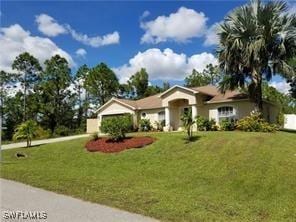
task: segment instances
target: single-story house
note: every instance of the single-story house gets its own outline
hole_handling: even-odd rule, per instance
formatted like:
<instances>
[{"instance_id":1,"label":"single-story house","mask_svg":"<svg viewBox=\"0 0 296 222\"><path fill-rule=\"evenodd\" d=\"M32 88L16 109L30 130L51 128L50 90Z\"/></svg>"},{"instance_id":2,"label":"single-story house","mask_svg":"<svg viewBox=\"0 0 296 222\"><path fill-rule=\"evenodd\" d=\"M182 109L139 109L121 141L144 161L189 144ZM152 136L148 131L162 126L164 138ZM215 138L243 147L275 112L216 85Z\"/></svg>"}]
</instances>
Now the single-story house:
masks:
<instances>
[{"instance_id":1,"label":"single-story house","mask_svg":"<svg viewBox=\"0 0 296 222\"><path fill-rule=\"evenodd\" d=\"M249 115L255 109L255 104L249 99L247 95L238 91L227 91L223 95L216 86L210 85L199 87L187 87L176 85L162 93L137 100L132 100L116 98L111 99L97 110L97 128L99 132L101 120L109 116L128 114L132 114L134 125L137 126L140 119L150 119L151 124L155 125L158 122L165 121L164 131L178 130L182 129L182 122L180 118L182 114L190 109L194 118L198 115L211 119L214 119L218 125L221 119L226 118L239 119ZM276 120L279 110L277 106L271 103L264 101L264 118L273 124Z\"/></svg>"}]
</instances>

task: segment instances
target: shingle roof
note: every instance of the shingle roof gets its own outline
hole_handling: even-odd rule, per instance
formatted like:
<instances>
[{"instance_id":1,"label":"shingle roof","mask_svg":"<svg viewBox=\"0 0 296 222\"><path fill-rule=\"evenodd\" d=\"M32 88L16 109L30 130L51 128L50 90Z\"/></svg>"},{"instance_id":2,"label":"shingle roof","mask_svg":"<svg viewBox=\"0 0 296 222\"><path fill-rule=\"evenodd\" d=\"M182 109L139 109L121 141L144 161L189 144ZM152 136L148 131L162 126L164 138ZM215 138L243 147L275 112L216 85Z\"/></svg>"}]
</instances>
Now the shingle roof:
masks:
<instances>
[{"instance_id":1,"label":"shingle roof","mask_svg":"<svg viewBox=\"0 0 296 222\"><path fill-rule=\"evenodd\" d=\"M195 87L191 87L190 89L195 91L198 93L200 93L208 95L212 97L207 103L215 103L222 102L231 101L239 99L244 99L248 98L246 94L242 93L237 90L231 91L229 90L224 93L226 94L222 94L216 86L210 85L206 85L208 86ZM162 106L162 101L159 95L162 95L160 94L155 94L157 95L150 96L142 99L136 100L120 99L116 99L121 102L133 107L136 109L148 109L161 108Z\"/></svg>"},{"instance_id":2,"label":"shingle roof","mask_svg":"<svg viewBox=\"0 0 296 222\"><path fill-rule=\"evenodd\" d=\"M192 87L190 88L198 92L212 96L216 96L216 95L220 94L220 93L217 87L212 85L205 85L207 86L196 87Z\"/></svg>"},{"instance_id":3,"label":"shingle roof","mask_svg":"<svg viewBox=\"0 0 296 222\"><path fill-rule=\"evenodd\" d=\"M235 100L246 99L248 98L247 94L243 93L242 93L237 90L231 91L229 90L225 92L225 94L220 93L218 94L208 101L208 103L222 102L231 101Z\"/></svg>"}]
</instances>

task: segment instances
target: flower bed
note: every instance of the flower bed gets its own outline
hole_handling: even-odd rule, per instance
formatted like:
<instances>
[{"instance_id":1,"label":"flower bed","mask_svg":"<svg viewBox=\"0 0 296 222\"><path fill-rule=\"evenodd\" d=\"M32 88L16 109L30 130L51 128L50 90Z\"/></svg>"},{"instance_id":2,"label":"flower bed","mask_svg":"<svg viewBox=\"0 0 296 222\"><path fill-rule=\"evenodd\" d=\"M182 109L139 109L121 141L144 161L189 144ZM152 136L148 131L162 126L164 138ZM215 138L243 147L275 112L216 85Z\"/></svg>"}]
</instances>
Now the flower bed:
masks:
<instances>
[{"instance_id":1,"label":"flower bed","mask_svg":"<svg viewBox=\"0 0 296 222\"><path fill-rule=\"evenodd\" d=\"M108 138L101 138L96 140L92 140L87 143L85 147L88 151L92 152L101 151L99 152L109 153L118 152L122 151L126 149L135 148L141 148L147 145L152 144L155 140L154 138L148 137L128 137L130 138L126 138L121 141L117 142L113 141Z\"/></svg>"}]
</instances>

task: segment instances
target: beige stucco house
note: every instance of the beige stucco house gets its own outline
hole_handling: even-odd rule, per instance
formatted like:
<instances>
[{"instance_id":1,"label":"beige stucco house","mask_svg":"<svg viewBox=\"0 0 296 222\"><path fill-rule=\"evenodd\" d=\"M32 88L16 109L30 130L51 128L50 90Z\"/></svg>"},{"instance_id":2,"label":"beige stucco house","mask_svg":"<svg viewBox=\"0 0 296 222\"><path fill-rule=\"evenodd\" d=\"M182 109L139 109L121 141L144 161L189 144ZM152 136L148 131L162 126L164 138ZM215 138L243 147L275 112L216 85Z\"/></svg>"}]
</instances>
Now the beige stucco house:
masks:
<instances>
[{"instance_id":1,"label":"beige stucco house","mask_svg":"<svg viewBox=\"0 0 296 222\"><path fill-rule=\"evenodd\" d=\"M253 111L255 106L246 95L238 91L228 91L224 94L220 93L217 87L210 85L199 87L189 88L176 85L162 93L137 100L132 100L113 98L97 110L97 127L93 127L99 130L101 121L106 117L114 115L120 115L130 113L133 117L134 125L137 126L140 119L150 119L150 121L155 127L156 122L165 121L165 125L164 130L169 131L182 129L182 122L180 118L185 111L191 108L193 117L200 115L210 119L214 119L218 125L221 118L228 118L239 119L248 115ZM270 122L276 122L276 118L278 114L278 107L270 103L264 102L264 117Z\"/></svg>"}]
</instances>

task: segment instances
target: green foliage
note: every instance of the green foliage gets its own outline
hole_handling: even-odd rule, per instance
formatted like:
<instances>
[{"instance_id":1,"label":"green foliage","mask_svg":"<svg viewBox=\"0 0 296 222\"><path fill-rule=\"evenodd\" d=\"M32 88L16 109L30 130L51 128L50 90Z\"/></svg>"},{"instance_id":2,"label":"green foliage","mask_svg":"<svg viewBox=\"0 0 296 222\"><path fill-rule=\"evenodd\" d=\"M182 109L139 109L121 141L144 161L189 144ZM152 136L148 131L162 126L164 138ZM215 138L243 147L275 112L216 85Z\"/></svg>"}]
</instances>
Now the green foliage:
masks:
<instances>
[{"instance_id":1,"label":"green foliage","mask_svg":"<svg viewBox=\"0 0 296 222\"><path fill-rule=\"evenodd\" d=\"M290 95L281 93L275 88L271 86L269 86L267 82L264 82L263 85L262 89L263 91L263 98L266 100L276 104L280 107L281 111L282 112L286 114L296 114L296 99L294 98Z\"/></svg>"},{"instance_id":2,"label":"green foliage","mask_svg":"<svg viewBox=\"0 0 296 222\"><path fill-rule=\"evenodd\" d=\"M15 58L12 65L12 69L18 71L18 77L17 77L23 85L24 87L23 108L23 116L25 121L27 118L27 90L30 89L34 89L36 85L36 84L39 80L41 71L42 71L42 67L40 65L38 60L27 52L24 52Z\"/></svg>"},{"instance_id":3,"label":"green foliage","mask_svg":"<svg viewBox=\"0 0 296 222\"><path fill-rule=\"evenodd\" d=\"M209 76L206 76L199 72L194 69L193 69L191 74L185 78L185 86L188 87L195 87L207 85L210 83L210 79Z\"/></svg>"},{"instance_id":4,"label":"green foliage","mask_svg":"<svg viewBox=\"0 0 296 222\"><path fill-rule=\"evenodd\" d=\"M226 119L222 119L220 123L220 129L223 131L233 131L235 128L235 121L232 119L224 118Z\"/></svg>"},{"instance_id":5,"label":"green foliage","mask_svg":"<svg viewBox=\"0 0 296 222\"><path fill-rule=\"evenodd\" d=\"M284 117L284 113L280 112L279 113L277 117L277 125L278 123L279 127L283 127L284 125L285 118Z\"/></svg>"},{"instance_id":6,"label":"green foliage","mask_svg":"<svg viewBox=\"0 0 296 222\"><path fill-rule=\"evenodd\" d=\"M150 124L150 119L141 119L139 122L139 130L144 132L149 131L152 129L151 122Z\"/></svg>"},{"instance_id":7,"label":"green foliage","mask_svg":"<svg viewBox=\"0 0 296 222\"><path fill-rule=\"evenodd\" d=\"M125 115L123 116L117 116L104 118L101 123L101 127L100 128L103 133L107 133L111 138L111 139L115 141L119 141L125 138L126 137L126 133L131 132L133 128L133 124L131 115Z\"/></svg>"},{"instance_id":8,"label":"green foliage","mask_svg":"<svg viewBox=\"0 0 296 222\"><path fill-rule=\"evenodd\" d=\"M156 130L161 131L163 131L163 129L165 125L165 120L161 120L163 121L157 121L155 122L156 128Z\"/></svg>"},{"instance_id":9,"label":"green foliage","mask_svg":"<svg viewBox=\"0 0 296 222\"><path fill-rule=\"evenodd\" d=\"M133 75L130 78L128 82L132 91L131 93L136 96L137 99L143 98L148 88L148 74L144 68L141 68L141 70L137 72Z\"/></svg>"},{"instance_id":10,"label":"green foliage","mask_svg":"<svg viewBox=\"0 0 296 222\"><path fill-rule=\"evenodd\" d=\"M197 116L195 120L196 125L198 130L201 131L217 131L218 128L214 119L209 120L206 118L201 116Z\"/></svg>"},{"instance_id":11,"label":"green foliage","mask_svg":"<svg viewBox=\"0 0 296 222\"><path fill-rule=\"evenodd\" d=\"M91 98L94 102L98 102L101 105L105 104L109 99L118 94L119 87L119 83L117 78L115 74L106 64L102 63L100 63L100 64L90 70L89 73L86 78L86 88L89 93L90 93L91 97Z\"/></svg>"},{"instance_id":12,"label":"green foliage","mask_svg":"<svg viewBox=\"0 0 296 222\"><path fill-rule=\"evenodd\" d=\"M99 139L99 136L97 132L93 133L91 136L92 140L96 141L97 140Z\"/></svg>"},{"instance_id":13,"label":"green foliage","mask_svg":"<svg viewBox=\"0 0 296 222\"><path fill-rule=\"evenodd\" d=\"M193 136L193 129L192 129L195 122L194 121L192 117L192 112L190 109L188 112L184 112L184 113L181 117L182 123L183 121L183 126L187 134L187 138L190 142L192 140Z\"/></svg>"},{"instance_id":14,"label":"green foliage","mask_svg":"<svg viewBox=\"0 0 296 222\"><path fill-rule=\"evenodd\" d=\"M68 63L66 59L56 55L50 59L45 61L45 70L41 76L41 82L39 88L39 99L41 103L40 111L43 115L43 125L50 129L52 133L55 131L56 127L61 125L68 126L72 124L73 120L74 112L73 108L76 100L74 94L68 89L72 81L71 74Z\"/></svg>"},{"instance_id":15,"label":"green foliage","mask_svg":"<svg viewBox=\"0 0 296 222\"><path fill-rule=\"evenodd\" d=\"M261 114L259 113L252 113L251 115L243 118L237 121L236 128L243 131L254 132L275 132L277 129L276 125L270 124L263 119Z\"/></svg>"},{"instance_id":16,"label":"green foliage","mask_svg":"<svg viewBox=\"0 0 296 222\"><path fill-rule=\"evenodd\" d=\"M271 1L265 2L256 0L233 10L224 20L219 26L219 30L218 34L220 41L218 52L218 56L220 67L225 76L220 86L221 90L232 89L243 87L247 88L250 96L254 101L258 110L262 112L263 108L262 91L262 83L263 79L270 80L274 74L279 74L285 77L295 75L295 71L286 63L295 56L296 40L295 29L296 17L287 13L287 4L282 1Z\"/></svg>"},{"instance_id":17,"label":"green foliage","mask_svg":"<svg viewBox=\"0 0 296 222\"><path fill-rule=\"evenodd\" d=\"M59 126L55 129L54 134L60 136L69 136L71 133L71 131L68 127L61 125Z\"/></svg>"},{"instance_id":18,"label":"green foliage","mask_svg":"<svg viewBox=\"0 0 296 222\"><path fill-rule=\"evenodd\" d=\"M16 140L25 139L27 142L27 147L30 147L32 139L37 137L40 130L38 131L38 125L35 121L31 120L29 120L21 124L17 127L13 136L13 139Z\"/></svg>"},{"instance_id":19,"label":"green foliage","mask_svg":"<svg viewBox=\"0 0 296 222\"><path fill-rule=\"evenodd\" d=\"M219 72L218 66L213 66L212 64L208 64L205 69L201 72L199 72L194 69L192 71L191 75L190 75L185 78L185 86L190 87L195 87L202 86L210 84L214 85L220 81L221 75Z\"/></svg>"}]
</instances>

